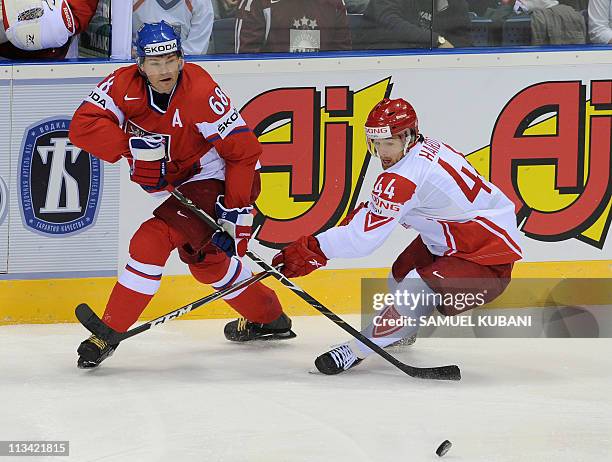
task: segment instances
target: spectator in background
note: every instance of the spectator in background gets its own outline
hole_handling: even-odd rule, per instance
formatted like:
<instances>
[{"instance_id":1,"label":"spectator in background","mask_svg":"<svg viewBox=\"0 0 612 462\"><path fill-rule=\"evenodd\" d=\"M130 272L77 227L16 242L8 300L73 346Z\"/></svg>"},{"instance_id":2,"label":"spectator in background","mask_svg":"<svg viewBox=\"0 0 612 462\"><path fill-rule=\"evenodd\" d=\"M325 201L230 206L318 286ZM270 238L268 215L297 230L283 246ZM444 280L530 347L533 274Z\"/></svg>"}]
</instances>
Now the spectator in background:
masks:
<instances>
[{"instance_id":1,"label":"spectator in background","mask_svg":"<svg viewBox=\"0 0 612 462\"><path fill-rule=\"evenodd\" d=\"M588 23L589 35L591 43L604 44L612 44L612 21L611 0L589 0L588 11Z\"/></svg>"},{"instance_id":2,"label":"spectator in background","mask_svg":"<svg viewBox=\"0 0 612 462\"><path fill-rule=\"evenodd\" d=\"M471 46L470 31L470 23L467 0L371 0L364 14L364 36L360 41L366 48L377 49L402 48L426 48L433 47L446 48ZM435 9L432 13L432 5Z\"/></svg>"},{"instance_id":3,"label":"spectator in background","mask_svg":"<svg viewBox=\"0 0 612 462\"><path fill-rule=\"evenodd\" d=\"M48 58L61 59L67 57L78 57L77 43L73 37L86 29L94 14L98 4L98 0L57 0L51 3L42 1L37 9L34 4L28 11L25 4L17 0L0 0L0 57L11 59L29 59Z\"/></svg>"},{"instance_id":4,"label":"spectator in background","mask_svg":"<svg viewBox=\"0 0 612 462\"><path fill-rule=\"evenodd\" d=\"M348 50L352 48L346 8L342 0L254 0L250 1L242 1L237 12L236 53L283 52L310 52L340 50Z\"/></svg>"},{"instance_id":5,"label":"spectator in background","mask_svg":"<svg viewBox=\"0 0 612 462\"><path fill-rule=\"evenodd\" d=\"M212 0L134 0L133 5L133 37L144 23L154 23L163 20L171 24L181 38L184 54L189 55L207 54L214 18Z\"/></svg>"},{"instance_id":6,"label":"spectator in background","mask_svg":"<svg viewBox=\"0 0 612 462\"><path fill-rule=\"evenodd\" d=\"M514 4L514 10L526 12L531 15L531 25L532 45L584 44L586 41L586 27L583 15L570 6L561 4L556 0L516 0Z\"/></svg>"},{"instance_id":7,"label":"spectator in background","mask_svg":"<svg viewBox=\"0 0 612 462\"><path fill-rule=\"evenodd\" d=\"M213 0L212 4L214 9L215 19L221 19L235 17L239 1L240 0Z\"/></svg>"}]
</instances>

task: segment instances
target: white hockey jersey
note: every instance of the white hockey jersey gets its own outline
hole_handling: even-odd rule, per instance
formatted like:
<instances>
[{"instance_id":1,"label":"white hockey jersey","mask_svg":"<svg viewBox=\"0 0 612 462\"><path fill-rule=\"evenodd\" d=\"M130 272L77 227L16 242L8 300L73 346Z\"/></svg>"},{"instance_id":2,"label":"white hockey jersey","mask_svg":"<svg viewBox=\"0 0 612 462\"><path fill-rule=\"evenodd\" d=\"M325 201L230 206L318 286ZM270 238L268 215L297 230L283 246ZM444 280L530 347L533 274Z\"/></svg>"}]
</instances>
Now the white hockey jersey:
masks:
<instances>
[{"instance_id":1,"label":"white hockey jersey","mask_svg":"<svg viewBox=\"0 0 612 462\"><path fill-rule=\"evenodd\" d=\"M398 224L416 230L431 253L440 256L453 256L484 265L495 265L511 263L522 258L514 205L497 187L480 176L462 154L437 140L426 138L410 149L400 161L378 176L367 208L360 210L348 225L332 228L317 236L321 249L328 258L365 256L377 249L388 237Z\"/></svg>"},{"instance_id":2,"label":"white hockey jersey","mask_svg":"<svg viewBox=\"0 0 612 462\"><path fill-rule=\"evenodd\" d=\"M133 38L142 24L158 22L163 19L170 24L180 33L183 50L186 55L207 54L214 18L212 0L135 0L133 4L132 24Z\"/></svg>"}]
</instances>

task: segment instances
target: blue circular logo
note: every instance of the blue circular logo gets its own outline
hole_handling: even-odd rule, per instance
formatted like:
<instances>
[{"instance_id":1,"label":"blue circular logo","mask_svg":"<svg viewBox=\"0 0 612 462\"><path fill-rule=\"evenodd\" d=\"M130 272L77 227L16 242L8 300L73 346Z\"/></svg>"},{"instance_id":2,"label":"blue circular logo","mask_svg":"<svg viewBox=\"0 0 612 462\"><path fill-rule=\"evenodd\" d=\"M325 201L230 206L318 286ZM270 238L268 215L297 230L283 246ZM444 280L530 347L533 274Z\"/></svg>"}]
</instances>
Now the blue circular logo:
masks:
<instances>
[{"instance_id":1,"label":"blue circular logo","mask_svg":"<svg viewBox=\"0 0 612 462\"><path fill-rule=\"evenodd\" d=\"M21 209L24 225L35 232L49 236L63 236L81 232L94 224L101 194L102 167L100 161L85 151L71 144L68 135L70 118L56 117L37 122L24 131L19 169L19 188Z\"/></svg>"}]
</instances>

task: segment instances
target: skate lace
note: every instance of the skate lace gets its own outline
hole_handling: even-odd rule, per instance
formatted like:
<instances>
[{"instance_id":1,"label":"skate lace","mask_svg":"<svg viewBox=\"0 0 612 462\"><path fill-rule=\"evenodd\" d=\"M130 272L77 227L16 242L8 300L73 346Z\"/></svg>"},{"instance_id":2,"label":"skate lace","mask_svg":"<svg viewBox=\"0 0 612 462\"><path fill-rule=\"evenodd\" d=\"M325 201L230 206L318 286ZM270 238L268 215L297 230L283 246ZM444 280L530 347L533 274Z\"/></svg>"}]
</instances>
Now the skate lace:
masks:
<instances>
[{"instance_id":1,"label":"skate lace","mask_svg":"<svg viewBox=\"0 0 612 462\"><path fill-rule=\"evenodd\" d=\"M88 340L95 345L101 350L104 350L108 345L109 344L105 341L99 338L94 335L92 335Z\"/></svg>"},{"instance_id":2,"label":"skate lace","mask_svg":"<svg viewBox=\"0 0 612 462\"><path fill-rule=\"evenodd\" d=\"M329 352L337 366L342 368L345 370L349 368L358 358L357 357L349 346L345 344L335 348Z\"/></svg>"},{"instance_id":3,"label":"skate lace","mask_svg":"<svg viewBox=\"0 0 612 462\"><path fill-rule=\"evenodd\" d=\"M247 329L248 321L246 318L242 317L239 317L237 321L237 329L240 333L240 331L244 331Z\"/></svg>"}]
</instances>

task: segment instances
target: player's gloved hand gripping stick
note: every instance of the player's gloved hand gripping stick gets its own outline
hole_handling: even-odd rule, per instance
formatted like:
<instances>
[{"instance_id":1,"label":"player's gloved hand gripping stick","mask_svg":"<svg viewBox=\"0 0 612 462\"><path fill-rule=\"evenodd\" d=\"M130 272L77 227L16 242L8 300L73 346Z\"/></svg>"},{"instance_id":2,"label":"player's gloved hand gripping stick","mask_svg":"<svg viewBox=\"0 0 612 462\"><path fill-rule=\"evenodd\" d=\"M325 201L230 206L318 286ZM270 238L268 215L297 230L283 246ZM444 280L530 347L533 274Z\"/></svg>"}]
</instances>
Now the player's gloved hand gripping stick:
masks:
<instances>
[{"instance_id":1,"label":"player's gloved hand gripping stick","mask_svg":"<svg viewBox=\"0 0 612 462\"><path fill-rule=\"evenodd\" d=\"M166 173L166 155L164 139L161 135L148 135L141 137L129 137L129 147L133 159L131 164L130 175L131 180L141 186L145 191L150 192L162 189L168 185L164 177Z\"/></svg>"},{"instance_id":2,"label":"player's gloved hand gripping stick","mask_svg":"<svg viewBox=\"0 0 612 462\"><path fill-rule=\"evenodd\" d=\"M411 366L401 362L359 332L282 274L279 270L268 264L256 254L246 249L245 254L262 268L266 274L270 274L285 286L328 318L352 336L366 345L379 355L411 377L426 379L449 380L461 380L460 368L455 365L425 368ZM213 230L224 230L215 220L177 190L169 190L173 196L208 224Z\"/></svg>"},{"instance_id":3,"label":"player's gloved hand gripping stick","mask_svg":"<svg viewBox=\"0 0 612 462\"><path fill-rule=\"evenodd\" d=\"M241 257L245 256L248 246L248 242L251 236L253 223L252 206L240 208L227 208L224 204L224 195L219 195L215 205L215 211L218 218L218 222L222 229L215 231L212 237L212 242L230 257L234 255Z\"/></svg>"},{"instance_id":4,"label":"player's gloved hand gripping stick","mask_svg":"<svg viewBox=\"0 0 612 462\"><path fill-rule=\"evenodd\" d=\"M160 317L124 332L119 332L106 325L92 309L85 303L78 305L75 311L77 319L91 332L111 344L115 344L165 322L182 316L198 308L257 282L271 275L270 271L263 271L250 277L245 280L174 310ZM163 162L164 151L162 141L155 137L132 137L129 142L135 162L131 172L132 180L136 181L134 177L137 174L138 182L144 189L151 188L156 189L160 188L172 190L172 186L167 184L157 173L163 170L164 164L154 162ZM213 238L213 242L229 255L239 254L244 255L251 232L252 221L251 206L240 209L226 209L222 203L223 196L219 196L217 203L217 212L223 225L223 229L216 232ZM163 183L158 182L160 177ZM141 170L137 171L140 164ZM244 214L248 215L245 220Z\"/></svg>"}]
</instances>

